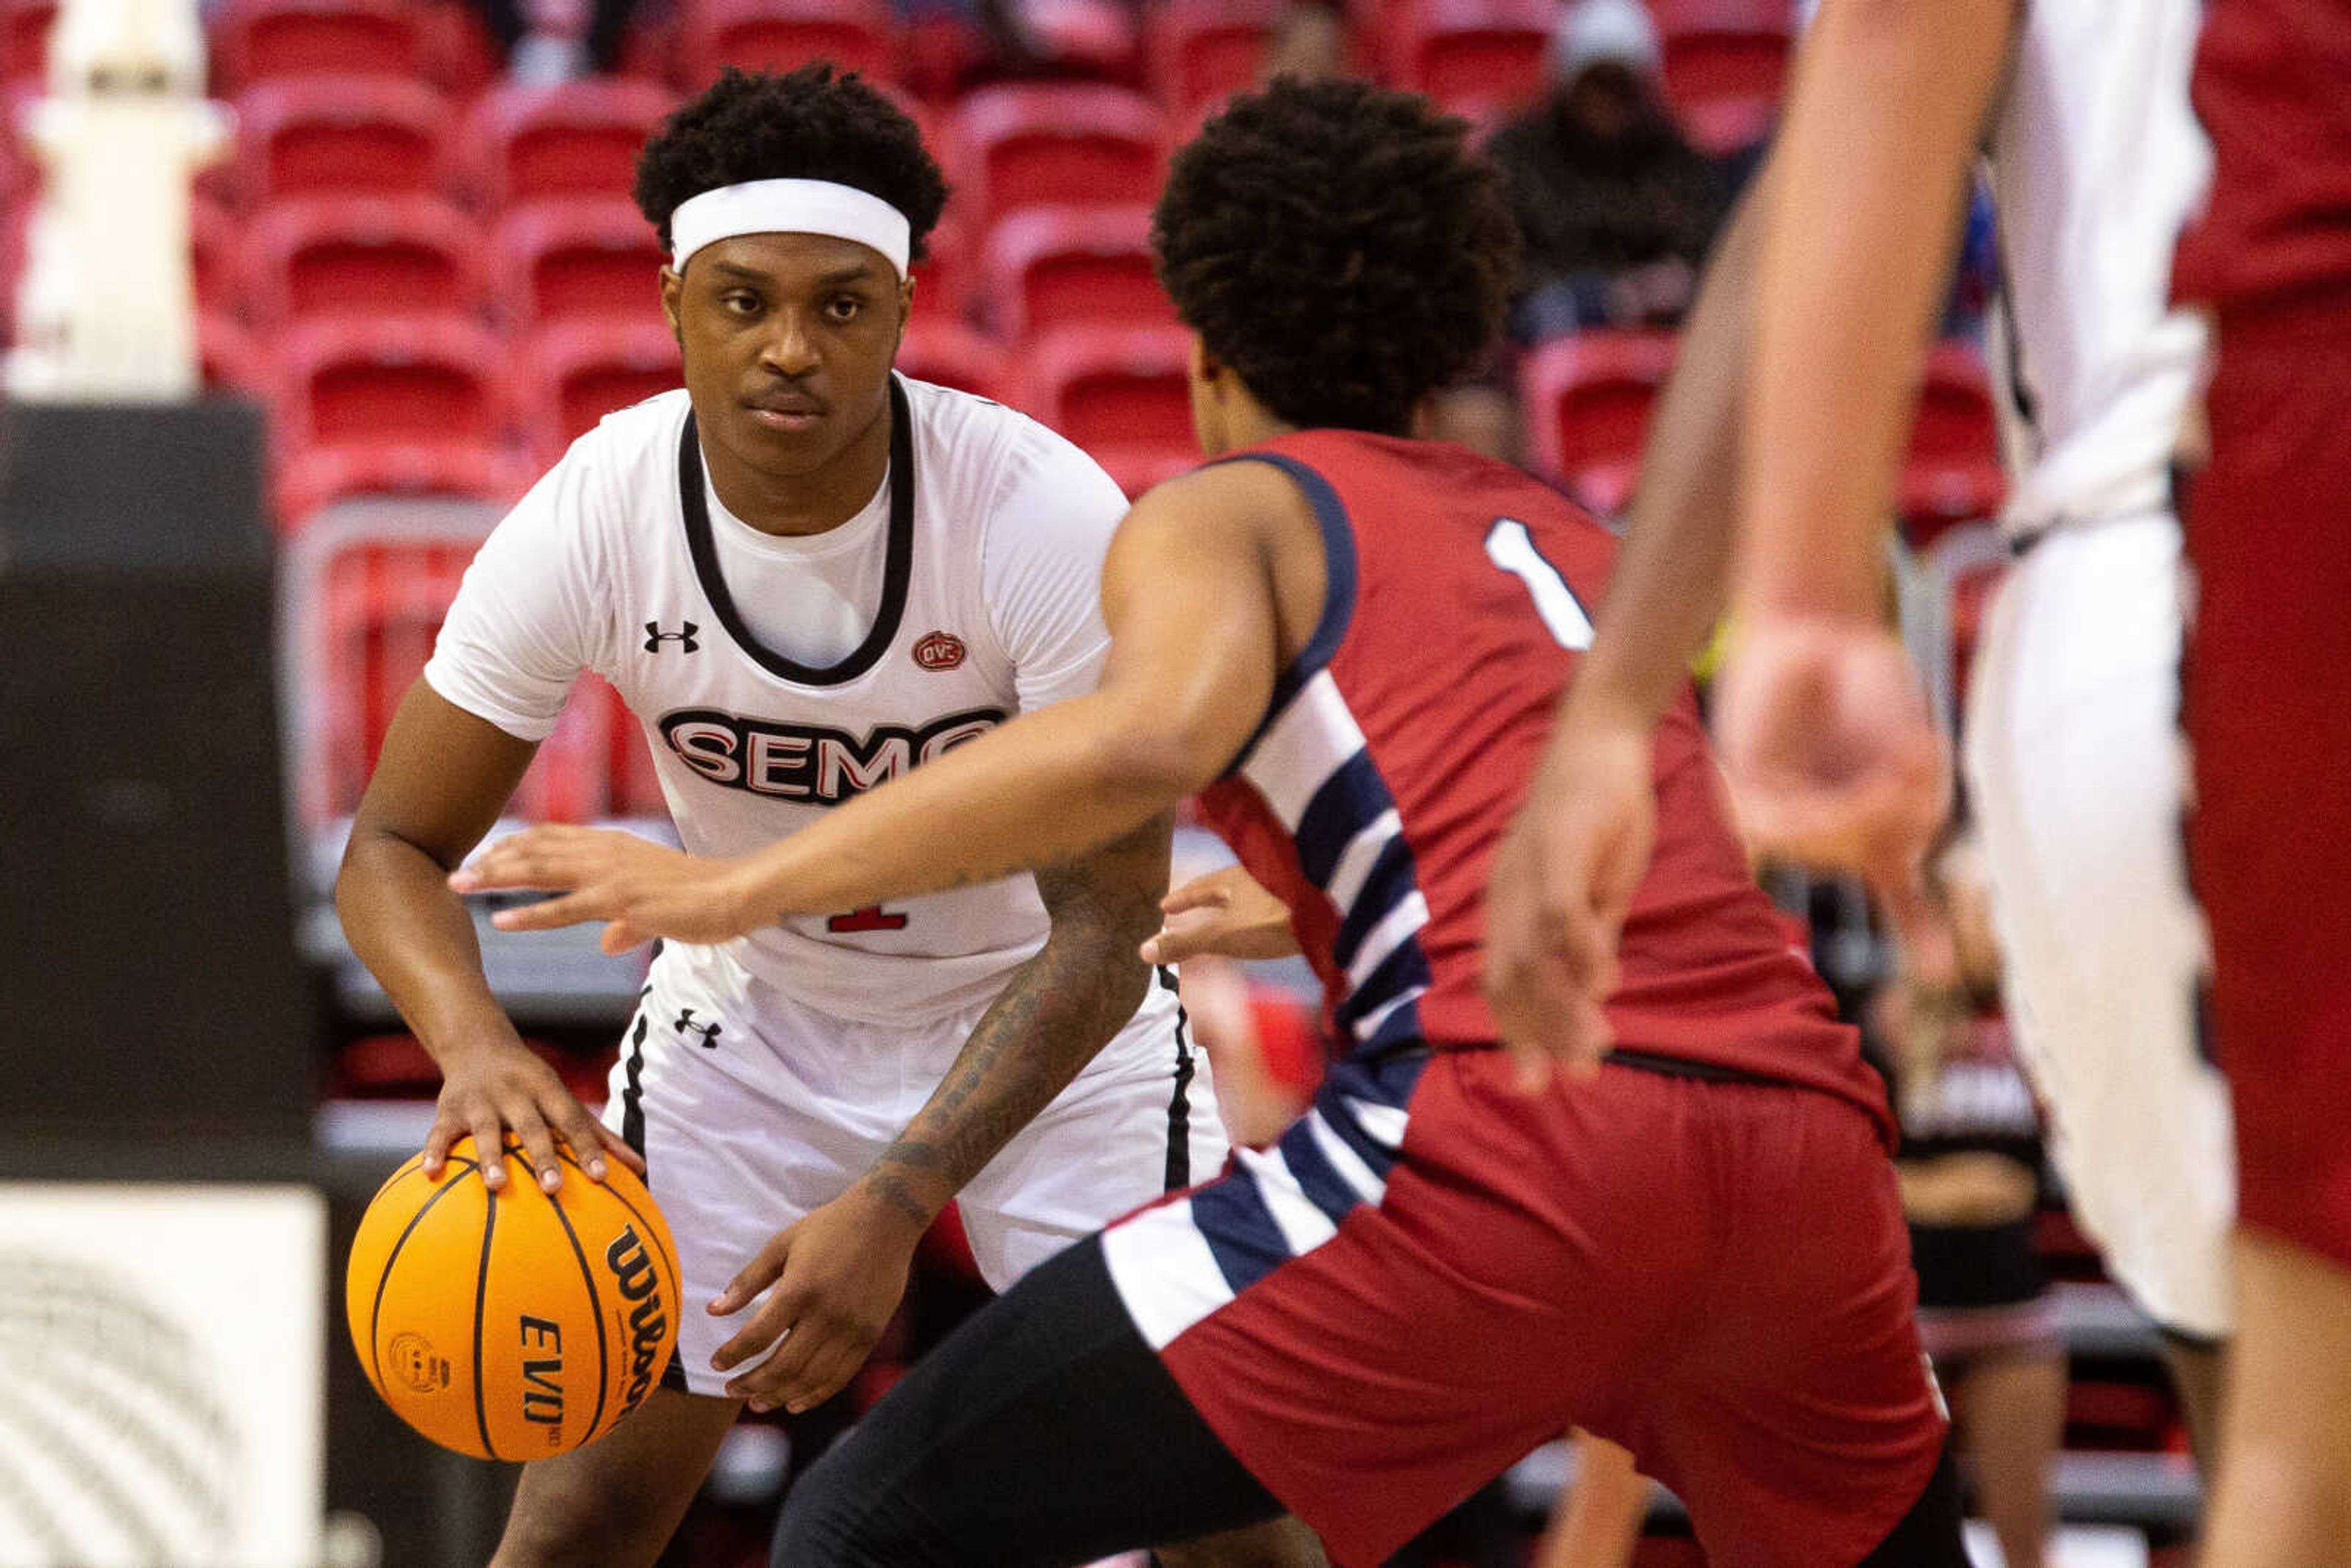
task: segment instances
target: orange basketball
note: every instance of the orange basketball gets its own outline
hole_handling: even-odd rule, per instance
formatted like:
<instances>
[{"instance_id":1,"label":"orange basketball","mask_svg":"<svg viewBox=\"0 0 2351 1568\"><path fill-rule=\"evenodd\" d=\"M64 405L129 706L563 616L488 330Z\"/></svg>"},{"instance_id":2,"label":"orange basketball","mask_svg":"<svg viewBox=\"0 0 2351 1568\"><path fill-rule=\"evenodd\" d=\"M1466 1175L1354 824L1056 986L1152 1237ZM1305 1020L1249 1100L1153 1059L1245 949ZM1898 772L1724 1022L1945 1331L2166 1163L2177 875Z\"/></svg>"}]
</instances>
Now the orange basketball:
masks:
<instances>
[{"instance_id":1,"label":"orange basketball","mask_svg":"<svg viewBox=\"0 0 2351 1568\"><path fill-rule=\"evenodd\" d=\"M563 1180L556 1195L541 1190L509 1137L506 1191L494 1198L483 1180L471 1138L458 1140L437 1183L422 1175L420 1155L398 1169L373 1198L354 1239L347 1276L347 1311L354 1345L375 1390L403 1420L436 1444L478 1458L520 1461L565 1452L606 1433L658 1383L676 1342L680 1285L672 1235L642 1181L617 1159L608 1159L606 1181L593 1182L565 1154Z\"/></svg>"}]
</instances>

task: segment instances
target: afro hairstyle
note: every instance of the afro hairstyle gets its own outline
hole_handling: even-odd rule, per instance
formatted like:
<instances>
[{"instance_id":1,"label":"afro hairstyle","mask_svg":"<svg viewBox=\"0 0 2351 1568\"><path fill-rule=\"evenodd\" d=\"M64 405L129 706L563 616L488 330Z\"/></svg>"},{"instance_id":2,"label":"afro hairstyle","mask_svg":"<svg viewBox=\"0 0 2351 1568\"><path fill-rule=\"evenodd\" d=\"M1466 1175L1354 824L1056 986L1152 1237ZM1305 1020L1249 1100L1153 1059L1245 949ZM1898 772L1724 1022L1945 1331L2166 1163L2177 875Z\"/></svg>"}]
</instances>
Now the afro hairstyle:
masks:
<instances>
[{"instance_id":1,"label":"afro hairstyle","mask_svg":"<svg viewBox=\"0 0 2351 1568\"><path fill-rule=\"evenodd\" d=\"M1515 277L1520 243L1499 172L1466 146L1467 122L1437 112L1425 98L1349 79L1308 83L1287 78L1233 99L1176 155L1154 215L1153 242L1159 276L1181 319L1273 414L1294 425L1404 434L1424 396L1477 368L1498 331Z\"/></svg>"},{"instance_id":2,"label":"afro hairstyle","mask_svg":"<svg viewBox=\"0 0 2351 1568\"><path fill-rule=\"evenodd\" d=\"M828 62L815 62L783 74L747 73L729 66L709 88L677 109L648 140L638 159L633 193L635 204L655 228L664 249L672 247L671 216L681 204L706 191L753 181L792 178L827 181L860 189L884 201L908 218L914 258L920 259L947 197L947 184L910 116L855 73L838 73Z\"/></svg>"}]
</instances>

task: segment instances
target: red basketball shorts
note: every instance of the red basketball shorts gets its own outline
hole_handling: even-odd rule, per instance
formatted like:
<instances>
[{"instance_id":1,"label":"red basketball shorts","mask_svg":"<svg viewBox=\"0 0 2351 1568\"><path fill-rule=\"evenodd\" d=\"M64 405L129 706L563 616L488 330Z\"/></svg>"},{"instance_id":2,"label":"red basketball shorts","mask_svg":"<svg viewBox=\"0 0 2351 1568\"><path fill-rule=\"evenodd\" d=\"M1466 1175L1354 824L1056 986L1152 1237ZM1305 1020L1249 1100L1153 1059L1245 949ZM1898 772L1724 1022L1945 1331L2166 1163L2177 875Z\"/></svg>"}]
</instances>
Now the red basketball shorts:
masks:
<instances>
[{"instance_id":1,"label":"red basketball shorts","mask_svg":"<svg viewBox=\"0 0 2351 1568\"><path fill-rule=\"evenodd\" d=\"M1622 1444L1683 1500L1717 1568L1834 1568L1864 1558L1916 1501L1937 1464L1946 1426L1914 1326L1915 1287L1892 1170L1867 1116L1839 1098L1795 1087L1704 1081L1612 1065L1593 1081L1522 1097L1499 1051L1473 1051L1335 1066L1311 1112L1265 1153L1238 1152L1222 1179L1137 1213L1104 1234L1110 1272L1136 1325L1220 1439L1349 1568L1367 1568L1537 1445L1580 1425Z\"/></svg>"},{"instance_id":2,"label":"red basketball shorts","mask_svg":"<svg viewBox=\"0 0 2351 1568\"><path fill-rule=\"evenodd\" d=\"M2236 1106L2241 1220L2351 1266L2351 296L2341 293L2294 307L2223 319L2208 407L2213 454L2186 497L2187 544L2198 584L2185 680L2185 710L2195 758L2196 799L2189 831L2193 882L2207 912L2213 948L2212 1025Z\"/></svg>"}]
</instances>

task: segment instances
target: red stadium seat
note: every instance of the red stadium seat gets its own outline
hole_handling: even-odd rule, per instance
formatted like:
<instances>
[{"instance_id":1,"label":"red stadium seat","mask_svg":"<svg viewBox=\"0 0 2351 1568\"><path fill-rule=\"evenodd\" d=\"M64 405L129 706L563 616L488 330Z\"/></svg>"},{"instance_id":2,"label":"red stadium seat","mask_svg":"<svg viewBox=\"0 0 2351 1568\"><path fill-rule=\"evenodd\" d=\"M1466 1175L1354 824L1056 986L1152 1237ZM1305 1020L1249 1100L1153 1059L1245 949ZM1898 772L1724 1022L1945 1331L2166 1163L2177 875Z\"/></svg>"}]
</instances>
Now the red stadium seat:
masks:
<instances>
[{"instance_id":1,"label":"red stadium seat","mask_svg":"<svg viewBox=\"0 0 2351 1568\"><path fill-rule=\"evenodd\" d=\"M629 199L614 197L536 203L508 216L497 230L494 246L501 315L509 332L525 332L558 321L662 322L657 277L667 258L653 229Z\"/></svg>"},{"instance_id":2,"label":"red stadium seat","mask_svg":"<svg viewBox=\"0 0 2351 1568\"><path fill-rule=\"evenodd\" d=\"M1023 403L1028 412L1092 455L1124 485L1147 484L1166 476L1175 455L1194 453L1186 367L1190 337L1178 327L1078 327L1043 332L1028 343Z\"/></svg>"},{"instance_id":3,"label":"red stadium seat","mask_svg":"<svg viewBox=\"0 0 2351 1568\"><path fill-rule=\"evenodd\" d=\"M1659 28L1666 95L1694 142L1711 152L1727 153L1752 144L1767 134L1777 115L1792 47L1790 8L1785 0L1652 0Z\"/></svg>"},{"instance_id":4,"label":"red stadium seat","mask_svg":"<svg viewBox=\"0 0 2351 1568\"><path fill-rule=\"evenodd\" d=\"M1155 95L1169 116L1184 120L1255 81L1271 29L1285 7L1284 0L1170 0L1149 14L1146 23L1151 80Z\"/></svg>"},{"instance_id":5,"label":"red stadium seat","mask_svg":"<svg viewBox=\"0 0 2351 1568\"><path fill-rule=\"evenodd\" d=\"M431 51L422 8L411 0L226 0L208 27L216 89L232 94L259 81L302 76L385 76L414 80L430 76Z\"/></svg>"},{"instance_id":6,"label":"red stadium seat","mask_svg":"<svg viewBox=\"0 0 2351 1568\"><path fill-rule=\"evenodd\" d=\"M346 319L299 324L284 335L275 412L278 450L286 457L314 450L374 447L467 448L498 444L510 421L513 400L507 379L505 349L485 329L455 317L395 320Z\"/></svg>"},{"instance_id":7,"label":"red stadium seat","mask_svg":"<svg viewBox=\"0 0 2351 1568\"><path fill-rule=\"evenodd\" d=\"M918 319L963 321L970 316L977 268L977 247L953 201L926 239L924 257L911 267L916 287L914 308Z\"/></svg>"},{"instance_id":8,"label":"red stadium seat","mask_svg":"<svg viewBox=\"0 0 2351 1568\"><path fill-rule=\"evenodd\" d=\"M1047 72L1058 78L1081 78L1140 88L1143 80L1142 37L1130 6L1118 0L1023 0L1019 11L1023 42Z\"/></svg>"},{"instance_id":9,"label":"red stadium seat","mask_svg":"<svg viewBox=\"0 0 2351 1568\"><path fill-rule=\"evenodd\" d=\"M243 298L252 319L262 328L332 316L433 315L478 312L486 303L487 283L482 232L468 215L442 199L431 196L310 197L271 205L262 212L246 234L239 262Z\"/></svg>"},{"instance_id":10,"label":"red stadium seat","mask_svg":"<svg viewBox=\"0 0 2351 1568\"><path fill-rule=\"evenodd\" d=\"M1033 331L1092 322L1117 325L1155 325L1174 319L1173 310L1154 273L1150 239L1151 208L1140 205L1100 208L1034 208L1008 215L997 225L987 239L984 287L994 330L1005 340L1017 342Z\"/></svg>"},{"instance_id":11,"label":"red stadium seat","mask_svg":"<svg viewBox=\"0 0 2351 1568\"><path fill-rule=\"evenodd\" d=\"M2001 465L1988 457L1971 461L1914 461L1907 465L1901 477L1896 506L1904 538L1914 550L1924 550L1950 528L1998 516L2006 494L2006 476Z\"/></svg>"},{"instance_id":12,"label":"red stadium seat","mask_svg":"<svg viewBox=\"0 0 2351 1568\"><path fill-rule=\"evenodd\" d=\"M545 89L507 85L492 89L476 103L464 123L461 183L470 197L494 212L542 199L577 196L625 197L632 189L637 155L647 136L676 104L673 94L646 81L621 78L588 78Z\"/></svg>"},{"instance_id":13,"label":"red stadium seat","mask_svg":"<svg viewBox=\"0 0 2351 1568\"><path fill-rule=\"evenodd\" d=\"M979 89L965 98L955 115L954 137L962 162L962 181L984 226L1014 211L1042 205L1117 205L1155 200L1160 178L1165 128L1155 105L1136 92L1098 84L1008 84Z\"/></svg>"},{"instance_id":14,"label":"red stadium seat","mask_svg":"<svg viewBox=\"0 0 2351 1568\"><path fill-rule=\"evenodd\" d=\"M238 274L237 255L242 240L239 223L233 213L219 202L201 195L192 202L190 215L193 280L200 306L208 310L235 309L242 302L236 298L243 286Z\"/></svg>"},{"instance_id":15,"label":"red stadium seat","mask_svg":"<svg viewBox=\"0 0 2351 1568\"><path fill-rule=\"evenodd\" d=\"M1399 83L1424 92L1441 106L1520 104L1538 99L1543 88L1549 41L1556 20L1557 0L1416 0L1394 12L1390 45L1394 73Z\"/></svg>"},{"instance_id":16,"label":"red stadium seat","mask_svg":"<svg viewBox=\"0 0 2351 1568\"><path fill-rule=\"evenodd\" d=\"M58 9L57 0L0 0L0 78L11 87L40 84L45 79L47 38Z\"/></svg>"},{"instance_id":17,"label":"red stadium seat","mask_svg":"<svg viewBox=\"0 0 2351 1568\"><path fill-rule=\"evenodd\" d=\"M1652 405L1670 369L1677 343L1670 334L1629 331L1583 333L1551 340L1530 353L1520 367L1520 395L1537 470L1558 479L1601 465L1637 463Z\"/></svg>"},{"instance_id":18,"label":"red stadium seat","mask_svg":"<svg viewBox=\"0 0 2351 1568\"><path fill-rule=\"evenodd\" d=\"M1961 464L1997 462L1996 422L1987 372L1979 353L1967 344L1949 340L1936 344L1928 355L1909 448L1910 459L1919 463Z\"/></svg>"},{"instance_id":19,"label":"red stadium seat","mask_svg":"<svg viewBox=\"0 0 2351 1568\"><path fill-rule=\"evenodd\" d=\"M240 95L235 103L240 132L237 163L228 177L234 197L247 211L265 201L315 194L427 194L438 190L451 110L442 95L415 82L384 77L288 78L261 82Z\"/></svg>"},{"instance_id":20,"label":"red stadium seat","mask_svg":"<svg viewBox=\"0 0 2351 1568\"><path fill-rule=\"evenodd\" d=\"M734 65L747 70L779 71L823 59L877 82L894 82L902 74L902 40L890 7L881 0L689 0L684 19L683 52L689 82L697 88L714 80L722 66Z\"/></svg>"},{"instance_id":21,"label":"red stadium seat","mask_svg":"<svg viewBox=\"0 0 2351 1568\"><path fill-rule=\"evenodd\" d=\"M543 462L553 462L578 437L592 428L604 415L683 384L679 349L664 323L654 321L569 321L548 327L533 337L523 357L532 375L526 416L532 451Z\"/></svg>"},{"instance_id":22,"label":"red stadium seat","mask_svg":"<svg viewBox=\"0 0 2351 1568\"><path fill-rule=\"evenodd\" d=\"M282 533L298 534L318 512L337 502L359 497L443 497L508 504L526 491L535 474L526 460L498 445L446 444L431 445L372 445L317 448L295 455L281 466L272 491Z\"/></svg>"},{"instance_id":23,"label":"red stadium seat","mask_svg":"<svg viewBox=\"0 0 2351 1568\"><path fill-rule=\"evenodd\" d=\"M319 655L324 667L304 672L326 683L324 752L328 775L322 804L330 817L350 812L380 756L382 740L400 699L428 661L434 638L478 541L465 538L391 538L378 541L360 538L338 550L326 566ZM524 779L510 810L516 815L537 820L583 821L603 814L606 796L605 751L613 697L600 681L583 680Z\"/></svg>"},{"instance_id":24,"label":"red stadium seat","mask_svg":"<svg viewBox=\"0 0 2351 1568\"><path fill-rule=\"evenodd\" d=\"M923 314L920 304L896 354L896 367L908 376L1001 402L1010 401L1013 381L1010 358L1003 348L958 322Z\"/></svg>"},{"instance_id":25,"label":"red stadium seat","mask_svg":"<svg viewBox=\"0 0 2351 1568\"><path fill-rule=\"evenodd\" d=\"M203 384L207 388L259 395L266 394L270 366L252 337L233 319L218 312L201 312L197 324L197 345Z\"/></svg>"}]
</instances>

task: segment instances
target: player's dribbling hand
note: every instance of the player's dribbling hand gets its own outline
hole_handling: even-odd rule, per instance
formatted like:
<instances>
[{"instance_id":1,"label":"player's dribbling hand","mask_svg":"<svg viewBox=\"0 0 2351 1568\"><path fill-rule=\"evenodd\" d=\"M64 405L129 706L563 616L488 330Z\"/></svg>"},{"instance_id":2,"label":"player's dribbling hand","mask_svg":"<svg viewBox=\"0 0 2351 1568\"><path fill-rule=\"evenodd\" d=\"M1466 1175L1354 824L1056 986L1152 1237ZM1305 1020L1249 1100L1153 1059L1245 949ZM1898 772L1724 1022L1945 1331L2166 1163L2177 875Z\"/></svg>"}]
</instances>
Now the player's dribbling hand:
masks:
<instances>
[{"instance_id":1,"label":"player's dribbling hand","mask_svg":"<svg viewBox=\"0 0 2351 1568\"><path fill-rule=\"evenodd\" d=\"M586 1111L551 1066L517 1040L504 1040L441 1053L444 1082L423 1152L422 1168L428 1179L438 1179L453 1144L469 1134L484 1156L483 1180L494 1192L507 1184L504 1162L486 1156L501 1149L509 1130L521 1143L524 1155L544 1191L554 1192L561 1183L558 1143L568 1145L581 1169L594 1181L605 1178L607 1157L617 1157L642 1175L645 1168L643 1158Z\"/></svg>"},{"instance_id":2,"label":"player's dribbling hand","mask_svg":"<svg viewBox=\"0 0 2351 1568\"><path fill-rule=\"evenodd\" d=\"M1150 964L1172 964L1206 954L1242 959L1269 959L1288 956L1299 951L1287 907L1238 864L1218 869L1182 883L1162 899L1163 928L1141 946L1141 956Z\"/></svg>"},{"instance_id":3,"label":"player's dribbling hand","mask_svg":"<svg viewBox=\"0 0 2351 1568\"><path fill-rule=\"evenodd\" d=\"M1897 925L1909 925L1921 910L1923 859L1949 810L1951 779L1949 747L1930 716L1918 677L1898 639L1877 625L1855 620L1762 614L1744 623L1715 690L1717 740L1743 831L1752 849L1767 857L1860 877L1880 896Z\"/></svg>"},{"instance_id":4,"label":"player's dribbling hand","mask_svg":"<svg viewBox=\"0 0 2351 1568\"><path fill-rule=\"evenodd\" d=\"M600 942L604 952L617 955L660 936L691 943L715 943L740 936L766 923L752 913L736 861L694 856L621 831L542 824L496 841L449 878L449 886L461 894L506 889L548 889L559 895L493 915L493 925L507 932L549 929L600 919L609 922Z\"/></svg>"},{"instance_id":5,"label":"player's dribbling hand","mask_svg":"<svg viewBox=\"0 0 2351 1568\"><path fill-rule=\"evenodd\" d=\"M1540 1092L1559 1071L1574 1079L1590 1076L1613 1041L1604 1005L1618 985L1617 942L1627 909L1648 864L1656 830L1651 733L1645 725L1580 722L1573 715L1553 737L1526 798L1495 854L1487 892L1482 985L1523 1092Z\"/></svg>"},{"instance_id":6,"label":"player's dribbling hand","mask_svg":"<svg viewBox=\"0 0 2351 1568\"><path fill-rule=\"evenodd\" d=\"M727 1382L726 1392L760 1412L781 1407L799 1414L831 1396L862 1367L904 1293L912 1259L924 1229L901 1210L855 1186L777 1234L707 1307L715 1316L738 1312L772 1282L774 1289L747 1322L713 1354L713 1369L726 1374L759 1356L780 1337L784 1341L773 1355Z\"/></svg>"}]
</instances>

